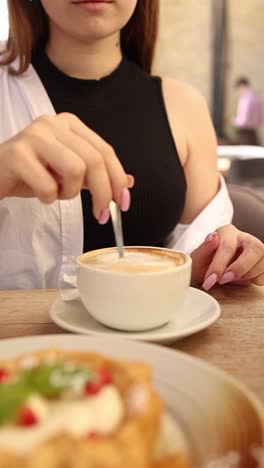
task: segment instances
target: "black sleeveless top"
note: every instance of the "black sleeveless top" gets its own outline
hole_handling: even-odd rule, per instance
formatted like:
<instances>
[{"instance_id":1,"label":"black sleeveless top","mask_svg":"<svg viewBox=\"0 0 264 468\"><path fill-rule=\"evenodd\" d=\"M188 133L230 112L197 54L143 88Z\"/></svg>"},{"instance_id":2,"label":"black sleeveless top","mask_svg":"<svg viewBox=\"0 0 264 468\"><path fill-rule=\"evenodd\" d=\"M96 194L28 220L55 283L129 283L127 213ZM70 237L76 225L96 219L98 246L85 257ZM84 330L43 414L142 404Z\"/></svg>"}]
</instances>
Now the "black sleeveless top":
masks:
<instances>
[{"instance_id":1,"label":"black sleeveless top","mask_svg":"<svg viewBox=\"0 0 264 468\"><path fill-rule=\"evenodd\" d=\"M98 80L83 80L67 76L52 64L44 52L38 52L33 59L33 64L46 90L57 113L68 112L75 114L88 126L108 142L115 150L126 172L135 176L136 183L131 192L132 203L129 212L122 215L125 245L140 245L163 246L166 239L179 222L185 202L186 182L170 128L167 116L162 93L161 78L150 77L135 64L124 58L116 70L108 76ZM84 189L81 194L83 211L84 229L84 251L116 245L115 244L111 221L104 226L99 225L92 215L91 195Z\"/></svg>"}]
</instances>

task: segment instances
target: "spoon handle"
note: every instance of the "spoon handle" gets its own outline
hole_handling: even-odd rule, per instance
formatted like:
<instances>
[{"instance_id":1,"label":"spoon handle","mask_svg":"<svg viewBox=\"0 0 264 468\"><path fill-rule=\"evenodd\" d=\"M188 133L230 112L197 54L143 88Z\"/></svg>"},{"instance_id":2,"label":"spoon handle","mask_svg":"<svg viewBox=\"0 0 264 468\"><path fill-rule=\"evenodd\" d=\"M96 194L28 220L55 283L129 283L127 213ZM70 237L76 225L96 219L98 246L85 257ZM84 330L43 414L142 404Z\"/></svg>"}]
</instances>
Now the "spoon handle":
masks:
<instances>
[{"instance_id":1,"label":"spoon handle","mask_svg":"<svg viewBox=\"0 0 264 468\"><path fill-rule=\"evenodd\" d=\"M110 210L114 233L119 256L119 258L123 258L124 256L124 244L123 235L122 222L121 213L120 209L115 202L111 201L109 206Z\"/></svg>"}]
</instances>

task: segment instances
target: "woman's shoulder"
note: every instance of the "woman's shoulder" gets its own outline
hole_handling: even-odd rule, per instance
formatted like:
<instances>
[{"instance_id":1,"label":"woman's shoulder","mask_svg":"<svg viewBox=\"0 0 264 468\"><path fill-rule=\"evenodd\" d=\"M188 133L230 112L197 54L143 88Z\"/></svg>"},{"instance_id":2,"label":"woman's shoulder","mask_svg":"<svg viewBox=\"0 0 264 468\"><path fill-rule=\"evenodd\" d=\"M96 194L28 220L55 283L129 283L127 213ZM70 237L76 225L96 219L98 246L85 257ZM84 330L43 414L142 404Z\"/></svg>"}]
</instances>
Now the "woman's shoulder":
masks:
<instances>
[{"instance_id":1,"label":"woman's shoulder","mask_svg":"<svg viewBox=\"0 0 264 468\"><path fill-rule=\"evenodd\" d=\"M194 129L201 133L210 133L215 140L215 135L209 110L206 100L202 93L191 85L185 82L168 78L163 78L162 82L164 101L168 114L172 119L177 113L176 117L181 128L185 130L186 137L188 140L194 138Z\"/></svg>"},{"instance_id":2,"label":"woman's shoulder","mask_svg":"<svg viewBox=\"0 0 264 468\"><path fill-rule=\"evenodd\" d=\"M198 114L208 113L208 106L205 98L200 91L188 83L183 81L165 77L162 77L162 84L165 102L169 104L170 103L174 106L184 114L189 116L195 111L196 117L198 112Z\"/></svg>"},{"instance_id":3,"label":"woman's shoulder","mask_svg":"<svg viewBox=\"0 0 264 468\"><path fill-rule=\"evenodd\" d=\"M8 44L4 41L0 41L0 53L2 53L6 50L6 46Z\"/></svg>"},{"instance_id":4,"label":"woman's shoulder","mask_svg":"<svg viewBox=\"0 0 264 468\"><path fill-rule=\"evenodd\" d=\"M164 101L171 126L173 136L177 145L180 158L183 165L184 166L190 155L189 149L200 145L200 136L204 134L205 142L214 152L215 140L215 135L208 107L205 97L195 88L191 85L182 81L169 78L162 78L162 86Z\"/></svg>"}]
</instances>

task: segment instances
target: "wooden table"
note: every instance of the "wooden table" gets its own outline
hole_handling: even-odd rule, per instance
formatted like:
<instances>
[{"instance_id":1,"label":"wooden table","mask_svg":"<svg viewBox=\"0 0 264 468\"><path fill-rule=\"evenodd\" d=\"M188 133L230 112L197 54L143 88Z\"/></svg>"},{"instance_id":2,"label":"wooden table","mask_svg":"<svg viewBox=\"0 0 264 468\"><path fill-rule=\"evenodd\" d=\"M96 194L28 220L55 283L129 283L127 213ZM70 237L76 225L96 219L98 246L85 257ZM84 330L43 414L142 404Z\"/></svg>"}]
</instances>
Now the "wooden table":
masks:
<instances>
[{"instance_id":1,"label":"wooden table","mask_svg":"<svg viewBox=\"0 0 264 468\"><path fill-rule=\"evenodd\" d=\"M218 300L222 308L222 315L218 322L205 331L176 343L173 347L203 359L229 372L240 379L264 402L264 287L258 288L253 286L246 288L233 286L217 287L212 291L212 295ZM49 315L49 308L53 302L59 295L57 291L35 291L0 291L0 338L40 334L63 333L61 329L51 322Z\"/></svg>"}]
</instances>

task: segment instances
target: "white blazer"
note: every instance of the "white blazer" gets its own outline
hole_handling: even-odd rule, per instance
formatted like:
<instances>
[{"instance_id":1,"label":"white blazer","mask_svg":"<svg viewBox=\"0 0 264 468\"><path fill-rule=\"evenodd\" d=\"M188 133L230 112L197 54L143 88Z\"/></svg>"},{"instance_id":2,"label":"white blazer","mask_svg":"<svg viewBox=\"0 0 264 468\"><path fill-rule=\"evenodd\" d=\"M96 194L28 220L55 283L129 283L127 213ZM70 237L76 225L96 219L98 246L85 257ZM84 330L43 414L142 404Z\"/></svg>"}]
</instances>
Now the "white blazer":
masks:
<instances>
[{"instance_id":1,"label":"white blazer","mask_svg":"<svg viewBox=\"0 0 264 468\"><path fill-rule=\"evenodd\" d=\"M24 199L16 197L10 197L0 200L0 289L58 288L64 285L62 279L64 274L75 275L75 258L82 253L83 243L83 223L81 199L79 195L73 199L68 201L57 201L50 205L46 205L35 199ZM41 115L54 115L55 111L45 90L34 68L30 66L27 72L17 78L9 74L6 67L0 67L0 143L6 141L28 125L35 119ZM217 195L189 226L178 225L168 241L168 247L181 250L187 253L191 252L202 242L208 233L223 225L231 222L233 214L233 208L223 179L221 177L221 187Z\"/></svg>"}]
</instances>

